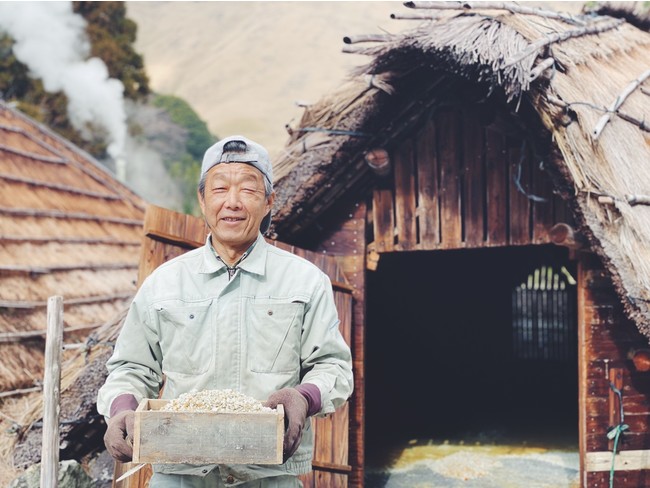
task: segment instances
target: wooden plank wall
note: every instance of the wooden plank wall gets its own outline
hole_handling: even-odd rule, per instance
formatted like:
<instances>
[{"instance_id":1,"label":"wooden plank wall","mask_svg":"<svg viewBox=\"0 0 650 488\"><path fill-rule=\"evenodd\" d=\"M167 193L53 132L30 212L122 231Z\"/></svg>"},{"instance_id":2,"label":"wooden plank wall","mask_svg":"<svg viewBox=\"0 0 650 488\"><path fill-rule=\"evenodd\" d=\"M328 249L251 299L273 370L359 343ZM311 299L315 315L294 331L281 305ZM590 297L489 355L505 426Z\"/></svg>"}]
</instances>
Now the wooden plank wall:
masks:
<instances>
[{"instance_id":1,"label":"wooden plank wall","mask_svg":"<svg viewBox=\"0 0 650 488\"><path fill-rule=\"evenodd\" d=\"M352 287L352 296L353 300L352 315L353 331L351 339L354 377L354 390L350 403L350 430L349 463L351 467L348 487L360 487L364 485L365 407L364 401L365 395L365 309L366 229L368 209L364 201L341 201L331 212L337 220L319 239L319 243L315 250L329 256L336 256L338 262ZM340 477L333 486L326 483L316 485L320 487L338 487L346 485L337 484L341 481Z\"/></svg>"},{"instance_id":2,"label":"wooden plank wall","mask_svg":"<svg viewBox=\"0 0 650 488\"><path fill-rule=\"evenodd\" d=\"M300 476L304 488L313 488L325 486L336 488L346 488L348 484L348 476L351 471L348 460L349 456L349 401L334 412L323 417L312 418L312 425L315 437L314 456L312 463L313 472ZM278 247L304 258L315 264L329 276L333 284L335 301L339 315L340 322L339 327L346 342L351 346L352 326L352 287L347 281L337 261L331 255L306 250L277 241L268 241Z\"/></svg>"},{"instance_id":3,"label":"wooden plank wall","mask_svg":"<svg viewBox=\"0 0 650 488\"><path fill-rule=\"evenodd\" d=\"M389 184L384 183L374 191L372 213L374 248L378 253L394 251L450 249L549 243L548 230L557 222L573 223L561 197L554 194L551 180L541 167L529 144L524 143L523 139L481 125L475 109L467 108L449 108L436 112L415 136L406 140L391 153L393 170Z\"/></svg>"},{"instance_id":4,"label":"wooden plank wall","mask_svg":"<svg viewBox=\"0 0 650 488\"><path fill-rule=\"evenodd\" d=\"M579 350L580 450L582 471L581 476L581 486L591 488L609 487L613 442L607 436L608 430L620 422L620 411L617 397L609 386L610 382L622 391L624 422L630 428L622 434L613 485L618 488L650 486L650 372L637 371L628 356L631 349L648 349L648 341L625 315L610 279L597 258L591 253L580 253L578 273L578 304Z\"/></svg>"}]
</instances>

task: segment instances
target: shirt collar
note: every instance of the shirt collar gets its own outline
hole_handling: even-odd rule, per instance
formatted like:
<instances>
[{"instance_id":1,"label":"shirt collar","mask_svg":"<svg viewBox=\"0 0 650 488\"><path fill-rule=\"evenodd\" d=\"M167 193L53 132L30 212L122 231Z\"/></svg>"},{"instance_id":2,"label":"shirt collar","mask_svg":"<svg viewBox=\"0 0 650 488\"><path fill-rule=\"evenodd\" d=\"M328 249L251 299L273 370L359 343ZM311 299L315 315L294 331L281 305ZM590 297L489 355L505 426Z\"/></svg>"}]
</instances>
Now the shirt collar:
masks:
<instances>
[{"instance_id":1,"label":"shirt collar","mask_svg":"<svg viewBox=\"0 0 650 488\"><path fill-rule=\"evenodd\" d=\"M255 274L264 275L265 271L267 244L261 233L258 233L258 237L240 260L236 266L245 271ZM217 253L214 250L210 240L210 234L206 239L206 243L203 247L203 260L198 272L204 274L208 274L226 270L227 266L222 260L217 257Z\"/></svg>"}]
</instances>

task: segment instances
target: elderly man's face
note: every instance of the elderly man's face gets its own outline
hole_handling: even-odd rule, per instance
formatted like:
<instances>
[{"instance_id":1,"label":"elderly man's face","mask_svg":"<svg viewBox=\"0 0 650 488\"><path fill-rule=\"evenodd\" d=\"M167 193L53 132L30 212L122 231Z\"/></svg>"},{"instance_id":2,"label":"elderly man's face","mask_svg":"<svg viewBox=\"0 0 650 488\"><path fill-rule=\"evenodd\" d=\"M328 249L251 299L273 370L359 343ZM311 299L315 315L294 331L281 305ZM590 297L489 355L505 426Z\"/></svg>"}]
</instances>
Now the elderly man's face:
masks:
<instances>
[{"instance_id":1,"label":"elderly man's face","mask_svg":"<svg viewBox=\"0 0 650 488\"><path fill-rule=\"evenodd\" d=\"M261 222L266 214L270 211L275 194L265 197L264 178L261 172L251 165L244 163L222 163L216 165L207 172L204 196L199 195L199 202L212 236L213 245L220 245L232 249L244 251L257 237Z\"/></svg>"}]
</instances>

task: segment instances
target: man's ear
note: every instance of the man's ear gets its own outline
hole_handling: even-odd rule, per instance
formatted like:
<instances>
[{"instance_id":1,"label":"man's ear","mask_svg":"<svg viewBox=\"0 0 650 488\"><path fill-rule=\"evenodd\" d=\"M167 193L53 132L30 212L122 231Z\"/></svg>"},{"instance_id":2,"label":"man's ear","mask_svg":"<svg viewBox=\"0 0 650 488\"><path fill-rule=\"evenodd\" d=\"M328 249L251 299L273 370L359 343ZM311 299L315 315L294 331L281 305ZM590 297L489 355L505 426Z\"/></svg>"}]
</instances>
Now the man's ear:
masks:
<instances>
[{"instance_id":1,"label":"man's ear","mask_svg":"<svg viewBox=\"0 0 650 488\"><path fill-rule=\"evenodd\" d=\"M205 215L205 205L204 194L203 196L198 188L197 191L197 196L200 207L203 215Z\"/></svg>"},{"instance_id":2,"label":"man's ear","mask_svg":"<svg viewBox=\"0 0 650 488\"><path fill-rule=\"evenodd\" d=\"M268 213L272 208L275 198L276 194L275 191L272 191L272 192L267 199L266 206L266 213Z\"/></svg>"}]
</instances>

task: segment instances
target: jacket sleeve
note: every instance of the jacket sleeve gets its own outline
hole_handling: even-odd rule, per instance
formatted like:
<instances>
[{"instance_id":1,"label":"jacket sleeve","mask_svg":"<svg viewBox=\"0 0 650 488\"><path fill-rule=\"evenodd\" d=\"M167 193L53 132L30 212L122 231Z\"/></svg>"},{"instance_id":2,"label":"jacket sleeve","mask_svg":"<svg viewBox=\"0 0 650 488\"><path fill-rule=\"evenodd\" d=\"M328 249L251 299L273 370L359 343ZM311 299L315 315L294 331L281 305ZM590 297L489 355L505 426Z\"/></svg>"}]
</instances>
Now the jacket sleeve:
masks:
<instances>
[{"instance_id":1,"label":"jacket sleeve","mask_svg":"<svg viewBox=\"0 0 650 488\"><path fill-rule=\"evenodd\" d=\"M138 402L144 398L157 398L162 383L161 352L155 329L152 325L148 307L145 299L146 287L146 281L136 295L130 307L116 342L114 352L107 362L108 376L104 384L98 392L97 407L99 413L105 416L109 415L111 403L120 394L129 393L133 394Z\"/></svg>"},{"instance_id":2,"label":"jacket sleeve","mask_svg":"<svg viewBox=\"0 0 650 488\"><path fill-rule=\"evenodd\" d=\"M351 352L339 330L339 321L330 280L324 273L320 273L320 279L314 290L313 296L305 310L303 322L303 331L301 349L301 383L311 383L316 385L321 393L321 401L322 405L319 414L331 413L349 398L353 389L353 380Z\"/></svg>"}]
</instances>

